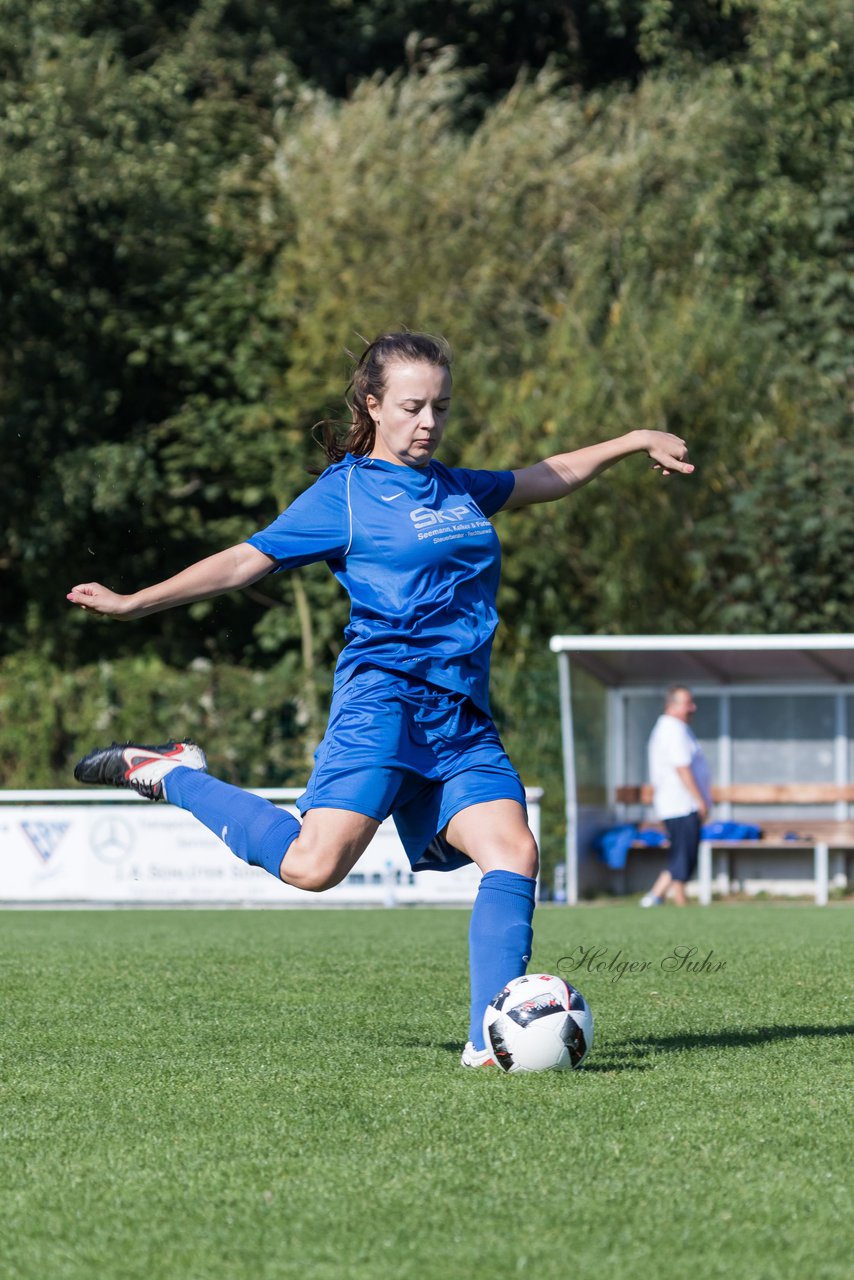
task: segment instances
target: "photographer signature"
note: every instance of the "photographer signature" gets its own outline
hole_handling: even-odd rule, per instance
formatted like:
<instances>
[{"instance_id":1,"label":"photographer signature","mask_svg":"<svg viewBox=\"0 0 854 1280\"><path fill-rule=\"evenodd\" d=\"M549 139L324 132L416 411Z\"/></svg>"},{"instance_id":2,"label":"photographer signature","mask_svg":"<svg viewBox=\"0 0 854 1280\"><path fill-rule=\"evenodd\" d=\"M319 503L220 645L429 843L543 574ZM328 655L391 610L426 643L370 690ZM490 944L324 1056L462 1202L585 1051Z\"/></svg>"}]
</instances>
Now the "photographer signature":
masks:
<instances>
[{"instance_id":1,"label":"photographer signature","mask_svg":"<svg viewBox=\"0 0 854 1280\"><path fill-rule=\"evenodd\" d=\"M612 952L608 947L578 945L571 954L560 957L556 972L562 976L581 973L609 975L614 982L624 977L659 970L666 973L713 974L722 971L726 966L726 961L715 957L713 948L703 955L697 946L682 945L676 946L657 961L645 959L629 959L621 948Z\"/></svg>"}]
</instances>

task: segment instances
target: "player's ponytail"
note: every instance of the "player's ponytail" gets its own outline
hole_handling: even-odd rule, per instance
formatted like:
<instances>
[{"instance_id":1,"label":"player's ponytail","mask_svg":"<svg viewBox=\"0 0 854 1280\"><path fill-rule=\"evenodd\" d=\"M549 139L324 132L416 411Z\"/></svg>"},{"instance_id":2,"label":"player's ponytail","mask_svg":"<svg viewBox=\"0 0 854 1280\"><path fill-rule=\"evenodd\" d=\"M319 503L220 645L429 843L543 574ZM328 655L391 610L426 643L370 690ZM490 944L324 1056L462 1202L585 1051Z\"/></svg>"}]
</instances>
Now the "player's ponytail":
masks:
<instances>
[{"instance_id":1,"label":"player's ponytail","mask_svg":"<svg viewBox=\"0 0 854 1280\"><path fill-rule=\"evenodd\" d=\"M363 457L373 450L375 438L375 424L367 408L367 396L372 395L380 403L385 393L388 367L394 363L422 363L440 367L450 367L452 360L451 348L444 338L428 334L405 332L382 334L371 342L359 358L348 352L357 363L345 396L350 413L350 421L343 436L332 423L319 423L322 433L320 442L330 462L336 462L349 453Z\"/></svg>"}]
</instances>

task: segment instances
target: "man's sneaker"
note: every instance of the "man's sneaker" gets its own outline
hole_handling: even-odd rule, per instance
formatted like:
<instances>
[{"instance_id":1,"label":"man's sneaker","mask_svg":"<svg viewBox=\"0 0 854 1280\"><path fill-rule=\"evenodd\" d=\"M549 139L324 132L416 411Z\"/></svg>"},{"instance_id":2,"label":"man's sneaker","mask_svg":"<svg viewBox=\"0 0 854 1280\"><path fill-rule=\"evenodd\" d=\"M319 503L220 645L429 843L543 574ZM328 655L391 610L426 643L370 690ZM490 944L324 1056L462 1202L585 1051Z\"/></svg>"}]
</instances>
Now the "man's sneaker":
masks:
<instances>
[{"instance_id":1,"label":"man's sneaker","mask_svg":"<svg viewBox=\"0 0 854 1280\"><path fill-rule=\"evenodd\" d=\"M639 905L645 908L660 906L664 905L664 899L660 896L649 893L641 897Z\"/></svg>"},{"instance_id":2,"label":"man's sneaker","mask_svg":"<svg viewBox=\"0 0 854 1280\"><path fill-rule=\"evenodd\" d=\"M114 743L109 747L93 750L76 764L73 777L79 782L91 785L104 785L132 789L151 801L164 799L162 780L174 768L182 766L197 770L206 770L206 756L199 746L186 740L182 742L171 741L159 746Z\"/></svg>"},{"instance_id":3,"label":"man's sneaker","mask_svg":"<svg viewBox=\"0 0 854 1280\"><path fill-rule=\"evenodd\" d=\"M478 1051L470 1040L466 1044L461 1057L461 1066L470 1068L495 1066L496 1062L490 1051L486 1049Z\"/></svg>"}]
</instances>

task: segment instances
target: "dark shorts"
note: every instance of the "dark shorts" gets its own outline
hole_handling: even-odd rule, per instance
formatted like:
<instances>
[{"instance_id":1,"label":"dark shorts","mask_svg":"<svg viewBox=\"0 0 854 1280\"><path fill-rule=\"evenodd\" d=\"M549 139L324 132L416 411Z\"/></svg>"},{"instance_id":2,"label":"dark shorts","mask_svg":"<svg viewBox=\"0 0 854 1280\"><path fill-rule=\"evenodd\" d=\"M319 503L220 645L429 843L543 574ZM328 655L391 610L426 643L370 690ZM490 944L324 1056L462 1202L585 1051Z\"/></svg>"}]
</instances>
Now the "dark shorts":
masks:
<instances>
[{"instance_id":1,"label":"dark shorts","mask_svg":"<svg viewBox=\"0 0 854 1280\"><path fill-rule=\"evenodd\" d=\"M464 695L439 689L401 674L370 668L355 675L333 697L327 732L315 755L315 768L297 805L302 813L317 808L345 809L382 821L391 814L413 870L451 870L471 860L439 836L446 825L459 811L474 804L512 798L525 808L525 788L507 756L492 720Z\"/></svg>"},{"instance_id":2,"label":"dark shorts","mask_svg":"<svg viewBox=\"0 0 854 1280\"><path fill-rule=\"evenodd\" d=\"M692 876L697 864L701 826L699 814L695 813L663 821L670 840L668 869L673 880L686 883Z\"/></svg>"}]
</instances>

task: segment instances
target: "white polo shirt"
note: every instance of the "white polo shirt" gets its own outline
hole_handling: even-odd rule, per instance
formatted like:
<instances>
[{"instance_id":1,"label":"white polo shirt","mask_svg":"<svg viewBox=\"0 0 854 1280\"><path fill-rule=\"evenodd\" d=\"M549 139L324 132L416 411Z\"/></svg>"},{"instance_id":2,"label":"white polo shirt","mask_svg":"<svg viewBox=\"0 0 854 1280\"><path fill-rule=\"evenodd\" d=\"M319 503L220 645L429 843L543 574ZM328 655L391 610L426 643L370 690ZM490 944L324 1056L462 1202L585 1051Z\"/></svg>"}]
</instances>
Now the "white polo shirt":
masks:
<instances>
[{"instance_id":1,"label":"white polo shirt","mask_svg":"<svg viewBox=\"0 0 854 1280\"><path fill-rule=\"evenodd\" d=\"M649 776L654 792L653 806L656 817L661 820L685 816L697 811L697 802L676 771L679 766L689 766L707 806L711 807L711 772L701 747L691 729L680 719L664 712L658 719L651 734L648 745Z\"/></svg>"}]
</instances>

